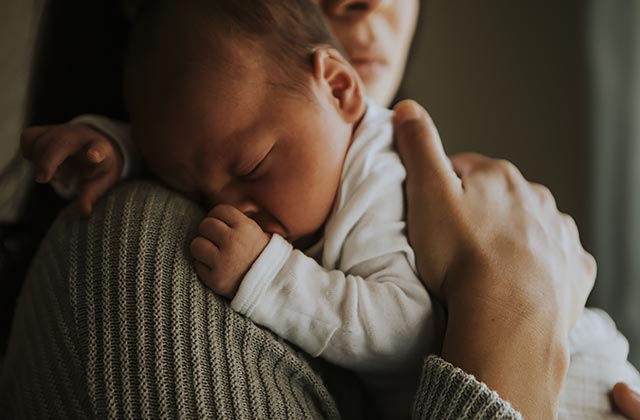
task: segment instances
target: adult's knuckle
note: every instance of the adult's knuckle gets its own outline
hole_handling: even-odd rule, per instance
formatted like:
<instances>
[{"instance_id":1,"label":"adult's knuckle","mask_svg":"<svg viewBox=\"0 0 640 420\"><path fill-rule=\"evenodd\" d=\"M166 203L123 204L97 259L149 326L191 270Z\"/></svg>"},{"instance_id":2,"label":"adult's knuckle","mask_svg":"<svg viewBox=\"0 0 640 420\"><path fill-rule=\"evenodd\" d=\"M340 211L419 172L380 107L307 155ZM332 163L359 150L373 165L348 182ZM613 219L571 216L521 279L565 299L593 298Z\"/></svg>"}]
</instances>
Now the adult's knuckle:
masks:
<instances>
[{"instance_id":1,"label":"adult's knuckle","mask_svg":"<svg viewBox=\"0 0 640 420\"><path fill-rule=\"evenodd\" d=\"M546 204L551 204L555 205L555 199L550 189L542 184L532 183L532 187L534 191L535 191L539 198L541 203Z\"/></svg>"},{"instance_id":2,"label":"adult's knuckle","mask_svg":"<svg viewBox=\"0 0 640 420\"><path fill-rule=\"evenodd\" d=\"M597 271L597 262L594 256L585 250L583 253L583 262L586 268L587 272L592 278L594 281Z\"/></svg>"},{"instance_id":3,"label":"adult's knuckle","mask_svg":"<svg viewBox=\"0 0 640 420\"><path fill-rule=\"evenodd\" d=\"M577 224L574 218L568 214L564 213L560 213L560 217L564 226L573 236L578 237L579 237L579 232Z\"/></svg>"},{"instance_id":4,"label":"adult's knuckle","mask_svg":"<svg viewBox=\"0 0 640 420\"><path fill-rule=\"evenodd\" d=\"M577 231L577 225L574 218L570 215L566 213L561 213L561 216L565 224L570 227L575 228Z\"/></svg>"},{"instance_id":5,"label":"adult's knuckle","mask_svg":"<svg viewBox=\"0 0 640 420\"><path fill-rule=\"evenodd\" d=\"M505 159L498 159L496 162L496 166L506 179L513 181L521 179L522 177L521 173L517 167L511 162Z\"/></svg>"}]
</instances>

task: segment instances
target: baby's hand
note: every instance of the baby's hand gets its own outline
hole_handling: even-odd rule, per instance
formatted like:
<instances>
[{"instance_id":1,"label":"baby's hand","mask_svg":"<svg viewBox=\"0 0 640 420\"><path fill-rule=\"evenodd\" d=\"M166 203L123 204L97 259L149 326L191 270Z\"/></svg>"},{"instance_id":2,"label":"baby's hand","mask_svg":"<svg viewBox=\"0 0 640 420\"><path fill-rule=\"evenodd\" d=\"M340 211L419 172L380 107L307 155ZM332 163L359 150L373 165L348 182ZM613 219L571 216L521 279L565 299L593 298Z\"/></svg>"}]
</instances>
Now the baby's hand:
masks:
<instances>
[{"instance_id":1,"label":"baby's hand","mask_svg":"<svg viewBox=\"0 0 640 420\"><path fill-rule=\"evenodd\" d=\"M270 238L255 221L251 219L234 207L229 205L218 205L211 210L208 215L200 224L198 228L198 235L192 242L190 247L191 253L195 260L196 271L203 283L217 294L233 299L243 278L259 255L269 242Z\"/></svg>"},{"instance_id":2,"label":"baby's hand","mask_svg":"<svg viewBox=\"0 0 640 420\"><path fill-rule=\"evenodd\" d=\"M93 206L97 199L118 181L123 168L123 158L117 147L106 137L101 133L86 125L78 124L63 124L57 125L31 127L24 130L21 137L21 147L23 155L35 164L36 182L47 183L55 179L62 179L66 177L77 177L79 184L77 203L81 212L87 216L91 214Z\"/></svg>"}]
</instances>

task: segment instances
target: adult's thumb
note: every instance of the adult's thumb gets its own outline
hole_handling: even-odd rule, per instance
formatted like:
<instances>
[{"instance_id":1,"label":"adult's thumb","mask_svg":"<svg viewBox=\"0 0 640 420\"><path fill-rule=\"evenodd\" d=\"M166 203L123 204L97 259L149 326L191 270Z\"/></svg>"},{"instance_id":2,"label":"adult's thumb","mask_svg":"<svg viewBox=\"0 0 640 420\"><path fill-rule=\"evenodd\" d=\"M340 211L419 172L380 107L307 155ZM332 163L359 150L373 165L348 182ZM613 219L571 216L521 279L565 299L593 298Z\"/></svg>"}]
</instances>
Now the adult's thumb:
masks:
<instances>
[{"instance_id":1,"label":"adult's thumb","mask_svg":"<svg viewBox=\"0 0 640 420\"><path fill-rule=\"evenodd\" d=\"M408 177L417 177L425 182L432 183L457 184L459 181L444 150L438 131L433 121L424 108L414 101L405 99L394 107L394 134L396 146L405 167L408 173Z\"/></svg>"},{"instance_id":2,"label":"adult's thumb","mask_svg":"<svg viewBox=\"0 0 640 420\"><path fill-rule=\"evenodd\" d=\"M612 390L612 394L616 408L625 416L629 419L636 420L640 419L640 395L629 387L626 383L616 383Z\"/></svg>"}]
</instances>

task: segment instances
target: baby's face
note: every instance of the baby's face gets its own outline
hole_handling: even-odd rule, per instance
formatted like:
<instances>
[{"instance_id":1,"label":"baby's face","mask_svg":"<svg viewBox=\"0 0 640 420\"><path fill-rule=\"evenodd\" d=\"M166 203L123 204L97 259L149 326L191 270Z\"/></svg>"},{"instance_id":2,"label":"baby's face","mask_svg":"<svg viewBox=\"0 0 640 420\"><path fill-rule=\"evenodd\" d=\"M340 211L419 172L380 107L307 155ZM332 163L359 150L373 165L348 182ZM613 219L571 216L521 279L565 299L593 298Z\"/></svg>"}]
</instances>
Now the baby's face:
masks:
<instances>
[{"instance_id":1,"label":"baby's face","mask_svg":"<svg viewBox=\"0 0 640 420\"><path fill-rule=\"evenodd\" d=\"M148 133L137 140L144 158L153 171L171 187L190 196L201 198L211 207L221 204L233 205L255 220L265 232L279 234L300 247L308 246L323 225L331 210L338 188L344 159L349 146L353 127L340 117L330 88L309 76L310 93L295 92L269 81L267 65L262 58L243 54L241 48L230 62L223 66L204 63L193 64L167 96L170 102Z\"/></svg>"}]
</instances>

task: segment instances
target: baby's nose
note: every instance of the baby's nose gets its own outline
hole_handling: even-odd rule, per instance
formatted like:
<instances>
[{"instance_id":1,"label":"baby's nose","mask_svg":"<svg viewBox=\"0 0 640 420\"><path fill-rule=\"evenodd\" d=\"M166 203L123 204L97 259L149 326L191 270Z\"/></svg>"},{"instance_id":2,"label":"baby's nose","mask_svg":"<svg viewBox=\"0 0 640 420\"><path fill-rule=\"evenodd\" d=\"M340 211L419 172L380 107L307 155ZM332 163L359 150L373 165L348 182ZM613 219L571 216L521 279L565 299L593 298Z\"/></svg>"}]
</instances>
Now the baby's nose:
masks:
<instances>
[{"instance_id":1,"label":"baby's nose","mask_svg":"<svg viewBox=\"0 0 640 420\"><path fill-rule=\"evenodd\" d=\"M259 207L243 189L233 184L227 186L209 197L212 205L224 204L233 206L249 217L253 214L259 212Z\"/></svg>"}]
</instances>

